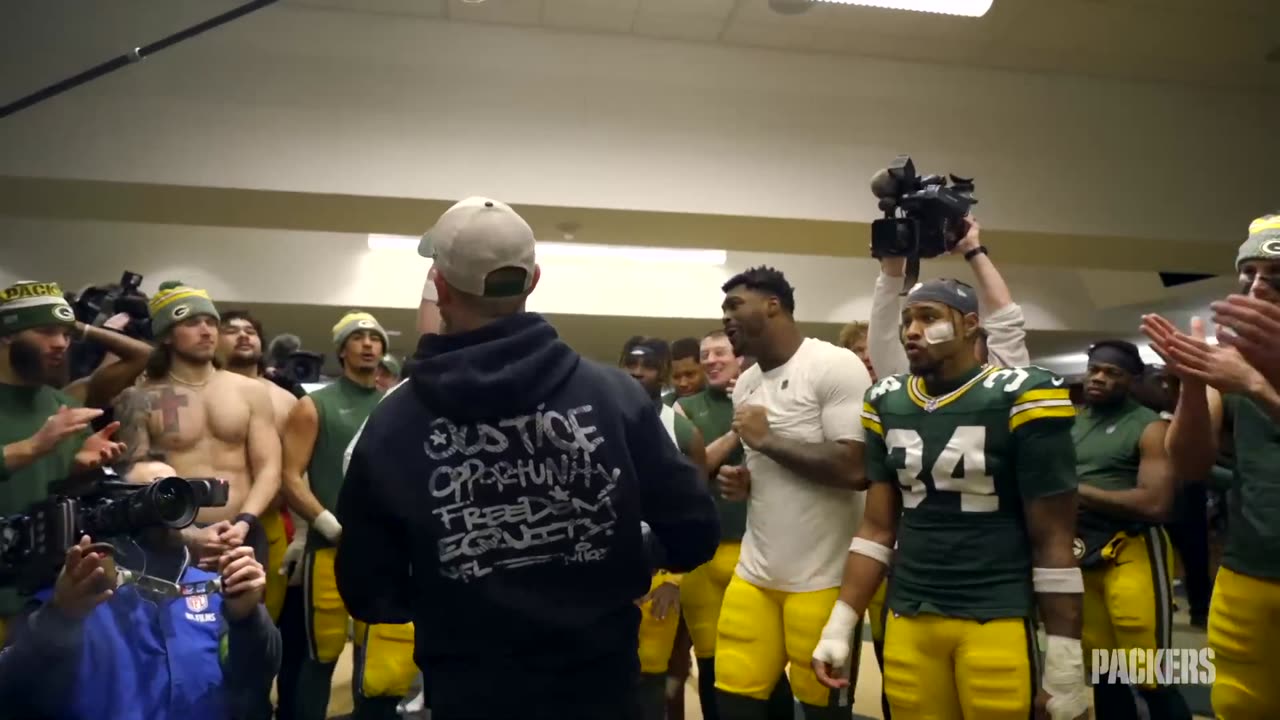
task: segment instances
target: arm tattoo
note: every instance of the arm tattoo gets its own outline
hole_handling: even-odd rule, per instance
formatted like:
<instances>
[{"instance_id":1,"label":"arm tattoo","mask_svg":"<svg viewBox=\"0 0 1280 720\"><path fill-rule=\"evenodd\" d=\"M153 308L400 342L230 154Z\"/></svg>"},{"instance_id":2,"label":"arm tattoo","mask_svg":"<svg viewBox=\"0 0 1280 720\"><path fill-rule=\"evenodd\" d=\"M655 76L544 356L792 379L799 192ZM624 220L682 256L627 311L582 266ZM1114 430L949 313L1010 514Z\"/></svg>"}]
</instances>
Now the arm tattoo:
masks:
<instances>
[{"instance_id":1,"label":"arm tattoo","mask_svg":"<svg viewBox=\"0 0 1280 720\"><path fill-rule=\"evenodd\" d=\"M117 473L123 475L137 462L147 459L150 449L148 422L151 409L150 395L143 388L135 387L127 390L120 395L115 406L115 418L122 424L116 435L117 439L126 444L127 451L114 468Z\"/></svg>"}]
</instances>

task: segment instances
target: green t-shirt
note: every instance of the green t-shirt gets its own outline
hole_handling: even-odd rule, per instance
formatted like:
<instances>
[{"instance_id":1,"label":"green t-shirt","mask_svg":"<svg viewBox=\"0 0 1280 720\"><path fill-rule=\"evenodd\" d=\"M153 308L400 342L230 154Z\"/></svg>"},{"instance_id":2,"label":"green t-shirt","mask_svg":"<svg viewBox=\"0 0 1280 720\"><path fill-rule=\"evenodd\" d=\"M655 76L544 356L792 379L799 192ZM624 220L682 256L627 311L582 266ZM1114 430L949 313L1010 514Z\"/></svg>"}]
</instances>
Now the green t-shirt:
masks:
<instances>
[{"instance_id":1,"label":"green t-shirt","mask_svg":"<svg viewBox=\"0 0 1280 720\"><path fill-rule=\"evenodd\" d=\"M1248 398L1227 394L1223 398L1224 414L1232 433L1235 463L1228 503L1229 508L1228 535L1221 564L1235 572L1259 578L1280 579L1280 427Z\"/></svg>"},{"instance_id":2,"label":"green t-shirt","mask_svg":"<svg viewBox=\"0 0 1280 720\"><path fill-rule=\"evenodd\" d=\"M1075 412L1063 379L1038 367L1003 369L983 367L954 384L949 392L931 396L918 376L901 375L884 378L867 390L862 422L866 430L866 467L871 482L894 482L902 491L903 511L887 604L894 612L906 615L929 614L983 620L1031 616L1034 608L1031 546L1025 530L1024 502L1076 489L1075 460L1070 433Z\"/></svg>"},{"instance_id":3,"label":"green t-shirt","mask_svg":"<svg viewBox=\"0 0 1280 720\"><path fill-rule=\"evenodd\" d=\"M733 418L733 405L731 397L723 391L709 386L701 392L678 400L689 420L701 431L705 443L709 445L730 431ZM713 486L711 490L719 512L722 540L730 542L740 542L745 534L747 507L746 501L732 501L724 499L714 485L716 480L713 475L709 479ZM741 465L745 462L742 448L739 444L728 458L726 465Z\"/></svg>"},{"instance_id":4,"label":"green t-shirt","mask_svg":"<svg viewBox=\"0 0 1280 720\"><path fill-rule=\"evenodd\" d=\"M335 512L343 480L343 456L349 444L384 394L374 388L364 387L343 377L338 380L310 394L318 415L318 431L308 470L308 476L313 494L326 509ZM308 533L308 547L327 547L332 545L318 532L313 530Z\"/></svg>"},{"instance_id":5,"label":"green t-shirt","mask_svg":"<svg viewBox=\"0 0 1280 720\"><path fill-rule=\"evenodd\" d=\"M1079 481L1109 491L1128 490L1137 486L1137 475L1141 459L1140 448L1141 437L1149 425L1161 419L1156 412L1129 398L1116 406L1104 408L1086 407L1080 411L1072 429L1072 436L1076 452L1076 468ZM1077 544L1076 553L1086 566L1096 563L1098 551L1120 532L1140 533L1148 524L1136 519L1125 519L1081 509L1078 517L1077 533L1083 545Z\"/></svg>"},{"instance_id":6,"label":"green t-shirt","mask_svg":"<svg viewBox=\"0 0 1280 720\"><path fill-rule=\"evenodd\" d=\"M73 468L75 453L79 450L89 433L85 431L63 440L53 451L25 467L11 472L6 469L0 455L0 518L26 512L31 505L48 497L49 484L67 476ZM26 439L34 435L61 406L78 407L80 403L61 392L47 386L31 387L0 384L0 446ZM10 616L22 610L25 600L10 588L0 588L0 617Z\"/></svg>"}]
</instances>

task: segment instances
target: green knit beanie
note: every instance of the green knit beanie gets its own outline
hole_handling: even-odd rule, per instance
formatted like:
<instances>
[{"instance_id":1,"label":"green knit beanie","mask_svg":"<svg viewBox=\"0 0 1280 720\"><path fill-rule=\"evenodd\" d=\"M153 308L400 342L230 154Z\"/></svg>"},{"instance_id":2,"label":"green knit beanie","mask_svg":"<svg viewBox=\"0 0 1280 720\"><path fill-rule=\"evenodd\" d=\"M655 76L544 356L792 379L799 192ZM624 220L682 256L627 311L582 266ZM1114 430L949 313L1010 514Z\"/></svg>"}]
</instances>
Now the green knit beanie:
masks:
<instances>
[{"instance_id":1,"label":"green knit beanie","mask_svg":"<svg viewBox=\"0 0 1280 720\"><path fill-rule=\"evenodd\" d=\"M400 377L402 370L402 366L398 359L393 354L387 354L380 360L380 366L384 368L391 376Z\"/></svg>"},{"instance_id":2,"label":"green knit beanie","mask_svg":"<svg viewBox=\"0 0 1280 720\"><path fill-rule=\"evenodd\" d=\"M168 281L161 284L158 292L151 299L149 305L153 335L158 338L163 336L173 325L186 319L201 316L209 316L220 322L220 316L206 291L189 287L178 281Z\"/></svg>"},{"instance_id":3,"label":"green knit beanie","mask_svg":"<svg viewBox=\"0 0 1280 720\"><path fill-rule=\"evenodd\" d=\"M75 326L75 315L58 284L24 281L0 291L0 336L11 335L31 328L51 326Z\"/></svg>"}]
</instances>

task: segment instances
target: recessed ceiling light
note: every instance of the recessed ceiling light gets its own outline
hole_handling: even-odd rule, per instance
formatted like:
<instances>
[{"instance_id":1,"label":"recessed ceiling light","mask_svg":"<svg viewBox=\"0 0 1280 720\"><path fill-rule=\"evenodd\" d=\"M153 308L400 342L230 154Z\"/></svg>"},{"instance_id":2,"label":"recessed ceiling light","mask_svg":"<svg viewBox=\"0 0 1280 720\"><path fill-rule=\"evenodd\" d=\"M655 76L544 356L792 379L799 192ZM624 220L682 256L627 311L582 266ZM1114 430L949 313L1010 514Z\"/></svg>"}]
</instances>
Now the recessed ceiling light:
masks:
<instances>
[{"instance_id":1,"label":"recessed ceiling light","mask_svg":"<svg viewBox=\"0 0 1280 720\"><path fill-rule=\"evenodd\" d=\"M993 0L817 0L821 2L838 4L868 6L872 7L975 17L980 17L986 14L993 4Z\"/></svg>"},{"instance_id":2,"label":"recessed ceiling light","mask_svg":"<svg viewBox=\"0 0 1280 720\"><path fill-rule=\"evenodd\" d=\"M487 0L460 0L465 4L482 4Z\"/></svg>"}]
</instances>

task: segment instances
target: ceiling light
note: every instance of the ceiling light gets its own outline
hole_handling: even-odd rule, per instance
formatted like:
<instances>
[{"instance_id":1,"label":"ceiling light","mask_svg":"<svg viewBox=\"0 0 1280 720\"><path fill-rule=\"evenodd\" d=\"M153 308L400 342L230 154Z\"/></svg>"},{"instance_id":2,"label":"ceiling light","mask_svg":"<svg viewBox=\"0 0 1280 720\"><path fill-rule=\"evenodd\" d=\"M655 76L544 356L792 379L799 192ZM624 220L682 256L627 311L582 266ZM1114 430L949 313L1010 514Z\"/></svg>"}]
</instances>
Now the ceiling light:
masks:
<instances>
[{"instance_id":1,"label":"ceiling light","mask_svg":"<svg viewBox=\"0 0 1280 720\"><path fill-rule=\"evenodd\" d=\"M637 262L660 263L674 263L690 265L724 265L727 260L726 250L604 245L576 243L538 242L536 251L539 258L613 258ZM419 237L391 235L370 234L366 240L370 250L416 251L419 243Z\"/></svg>"},{"instance_id":2,"label":"ceiling light","mask_svg":"<svg viewBox=\"0 0 1280 720\"><path fill-rule=\"evenodd\" d=\"M993 4L993 0L817 0L821 2L850 5L856 5L872 7L973 17L982 17L987 13Z\"/></svg>"}]
</instances>

